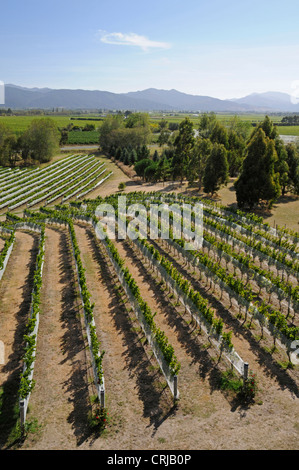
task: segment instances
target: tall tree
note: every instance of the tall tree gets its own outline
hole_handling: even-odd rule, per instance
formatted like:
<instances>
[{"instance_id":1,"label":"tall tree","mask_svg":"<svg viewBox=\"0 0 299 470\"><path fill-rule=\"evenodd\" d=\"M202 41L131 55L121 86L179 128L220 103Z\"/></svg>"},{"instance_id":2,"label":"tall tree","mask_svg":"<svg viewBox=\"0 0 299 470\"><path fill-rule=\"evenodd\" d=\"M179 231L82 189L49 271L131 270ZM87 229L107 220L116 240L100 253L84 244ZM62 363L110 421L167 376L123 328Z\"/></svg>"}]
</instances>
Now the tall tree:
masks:
<instances>
[{"instance_id":1,"label":"tall tree","mask_svg":"<svg viewBox=\"0 0 299 470\"><path fill-rule=\"evenodd\" d=\"M167 181L170 177L171 173L171 169L170 162L166 157L164 154L158 162L157 160L156 173L156 177L157 181L163 181L163 182Z\"/></svg>"},{"instance_id":2,"label":"tall tree","mask_svg":"<svg viewBox=\"0 0 299 470\"><path fill-rule=\"evenodd\" d=\"M227 126L228 130L228 132L230 131L234 131L242 141L246 142L249 138L252 132L252 126L250 122L242 120L239 116L233 116L228 122Z\"/></svg>"},{"instance_id":3,"label":"tall tree","mask_svg":"<svg viewBox=\"0 0 299 470\"><path fill-rule=\"evenodd\" d=\"M228 133L226 127L218 121L217 120L214 124L209 137L212 143L216 143L224 145L225 148L228 149Z\"/></svg>"},{"instance_id":4,"label":"tall tree","mask_svg":"<svg viewBox=\"0 0 299 470\"><path fill-rule=\"evenodd\" d=\"M108 115L103 122L99 129L99 140L100 150L109 156L109 152L112 147L127 147L136 148L139 146L148 144L151 132L148 115L145 113L131 113L125 120L121 114L113 115Z\"/></svg>"},{"instance_id":5,"label":"tall tree","mask_svg":"<svg viewBox=\"0 0 299 470\"><path fill-rule=\"evenodd\" d=\"M296 147L293 143L290 143L286 145L287 157L287 161L289 170L288 175L288 186L289 190L298 195L299 195L299 153Z\"/></svg>"},{"instance_id":6,"label":"tall tree","mask_svg":"<svg viewBox=\"0 0 299 470\"><path fill-rule=\"evenodd\" d=\"M135 163L134 168L135 171L137 175L143 179L144 179L145 175L145 169L149 166L151 166L154 162L149 158L145 158L142 160L140 160Z\"/></svg>"},{"instance_id":7,"label":"tall tree","mask_svg":"<svg viewBox=\"0 0 299 470\"><path fill-rule=\"evenodd\" d=\"M200 118L199 124L198 128L199 134L202 138L210 138L210 136L217 121L216 114L212 112L213 113L204 113Z\"/></svg>"},{"instance_id":8,"label":"tall tree","mask_svg":"<svg viewBox=\"0 0 299 470\"><path fill-rule=\"evenodd\" d=\"M20 143L22 150L22 155L24 151L24 156L28 157L40 163L48 162L59 148L60 134L54 122L51 118L42 118L38 119L34 119L28 128L22 135Z\"/></svg>"},{"instance_id":9,"label":"tall tree","mask_svg":"<svg viewBox=\"0 0 299 470\"><path fill-rule=\"evenodd\" d=\"M212 148L211 153L208 158L206 164L205 171L203 179L204 191L208 193L214 194L222 185L226 185L229 179L229 169L227 159L227 152L223 144L215 143Z\"/></svg>"},{"instance_id":10,"label":"tall tree","mask_svg":"<svg viewBox=\"0 0 299 470\"><path fill-rule=\"evenodd\" d=\"M11 164L10 159L11 161L11 156L12 150L15 144L15 141L14 136L10 129L5 125L2 123L0 123L0 164L4 166L9 165Z\"/></svg>"},{"instance_id":11,"label":"tall tree","mask_svg":"<svg viewBox=\"0 0 299 470\"><path fill-rule=\"evenodd\" d=\"M108 153L112 146L121 147L118 143L114 137L114 132L119 130L123 125L123 120L122 116L118 115L108 115L102 123L99 129L99 142L101 149L104 153Z\"/></svg>"},{"instance_id":12,"label":"tall tree","mask_svg":"<svg viewBox=\"0 0 299 470\"><path fill-rule=\"evenodd\" d=\"M184 179L187 175L189 164L192 154L195 142L193 124L189 118L185 118L179 125L179 131L177 136L174 142L174 153L172 162L173 176L174 179L179 179L182 183Z\"/></svg>"},{"instance_id":13,"label":"tall tree","mask_svg":"<svg viewBox=\"0 0 299 470\"><path fill-rule=\"evenodd\" d=\"M210 140L211 139L203 138L199 135L196 139L195 146L194 146L192 163L194 164L194 171L196 172L198 181L199 189L201 189L202 185L203 178L205 171L206 164L209 156L210 156L213 146Z\"/></svg>"},{"instance_id":14,"label":"tall tree","mask_svg":"<svg viewBox=\"0 0 299 470\"><path fill-rule=\"evenodd\" d=\"M137 156L137 161L139 161L145 159L149 159L150 157L150 151L147 145L143 144L144 145L139 145L136 150Z\"/></svg>"},{"instance_id":15,"label":"tall tree","mask_svg":"<svg viewBox=\"0 0 299 470\"><path fill-rule=\"evenodd\" d=\"M266 136L265 132L261 126L259 129L253 133L252 137L248 143L241 173L238 179L235 183L236 194L238 205L242 208L247 206L251 209L262 201L266 201L269 207L279 196L281 192L279 181L279 175L275 173L275 164L277 161L277 154L275 148L274 141Z\"/></svg>"},{"instance_id":16,"label":"tall tree","mask_svg":"<svg viewBox=\"0 0 299 470\"><path fill-rule=\"evenodd\" d=\"M288 156L288 155L284 142L278 137L276 137L274 141L276 153L277 153L277 160L275 166L275 170L279 175L279 181L281 188L282 195L284 195L286 191L288 183L289 177L289 167L287 162Z\"/></svg>"},{"instance_id":17,"label":"tall tree","mask_svg":"<svg viewBox=\"0 0 299 470\"><path fill-rule=\"evenodd\" d=\"M228 134L228 153L227 155L229 167L229 173L231 177L235 177L239 174L241 169L244 156L245 146L246 148L245 140L233 129L229 129Z\"/></svg>"},{"instance_id":18,"label":"tall tree","mask_svg":"<svg viewBox=\"0 0 299 470\"><path fill-rule=\"evenodd\" d=\"M266 133L264 134L270 139L274 140L279 137L279 135L277 127L269 117L270 116L265 116L264 120L257 126L256 130L257 132L260 128L261 129Z\"/></svg>"},{"instance_id":19,"label":"tall tree","mask_svg":"<svg viewBox=\"0 0 299 470\"><path fill-rule=\"evenodd\" d=\"M254 135L261 128L265 133L266 137L273 141L276 150L277 158L275 161L274 171L279 175L279 182L281 189L282 194L284 194L287 188L288 180L288 175L289 169L287 161L287 152L283 140L280 138L277 126L273 122L269 117L270 116L265 116L264 120L258 125L252 135Z\"/></svg>"}]
</instances>

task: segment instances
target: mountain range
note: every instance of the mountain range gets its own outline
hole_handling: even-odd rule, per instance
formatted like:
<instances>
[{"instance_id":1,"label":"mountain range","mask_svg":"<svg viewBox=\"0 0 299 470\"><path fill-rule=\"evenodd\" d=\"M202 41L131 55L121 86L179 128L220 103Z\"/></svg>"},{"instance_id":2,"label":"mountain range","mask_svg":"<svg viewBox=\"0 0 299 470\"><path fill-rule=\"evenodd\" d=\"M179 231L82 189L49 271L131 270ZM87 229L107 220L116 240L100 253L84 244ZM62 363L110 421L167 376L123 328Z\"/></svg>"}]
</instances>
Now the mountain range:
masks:
<instances>
[{"instance_id":1,"label":"mountain range","mask_svg":"<svg viewBox=\"0 0 299 470\"><path fill-rule=\"evenodd\" d=\"M70 110L109 110L154 111L177 112L175 111L203 112L259 113L283 112L288 113L299 112L299 104L292 103L291 95L279 92L254 93L242 98L223 100L207 96L187 94L173 89L169 90L163 90L151 88L145 90L126 93L114 93L106 91L94 90L72 89L29 88L8 84L5 87L5 104L0 106L1 108L22 109L43 109L62 108Z\"/></svg>"}]
</instances>

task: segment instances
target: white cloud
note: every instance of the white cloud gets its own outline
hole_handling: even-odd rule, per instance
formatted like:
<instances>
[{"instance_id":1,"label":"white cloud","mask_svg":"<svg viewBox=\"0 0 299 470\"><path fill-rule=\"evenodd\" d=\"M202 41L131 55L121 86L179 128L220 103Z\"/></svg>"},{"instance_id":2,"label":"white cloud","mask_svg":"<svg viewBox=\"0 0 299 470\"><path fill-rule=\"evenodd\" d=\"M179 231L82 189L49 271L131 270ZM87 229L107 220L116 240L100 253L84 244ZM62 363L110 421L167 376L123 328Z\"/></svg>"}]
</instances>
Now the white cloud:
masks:
<instances>
[{"instance_id":1,"label":"white cloud","mask_svg":"<svg viewBox=\"0 0 299 470\"><path fill-rule=\"evenodd\" d=\"M100 30L99 32L100 39L103 43L115 45L120 45L140 47L142 50L146 51L152 48L168 49L172 46L168 43L164 42L160 42L151 40L144 36L139 35L135 33L124 33L118 32L108 33L105 31Z\"/></svg>"}]
</instances>

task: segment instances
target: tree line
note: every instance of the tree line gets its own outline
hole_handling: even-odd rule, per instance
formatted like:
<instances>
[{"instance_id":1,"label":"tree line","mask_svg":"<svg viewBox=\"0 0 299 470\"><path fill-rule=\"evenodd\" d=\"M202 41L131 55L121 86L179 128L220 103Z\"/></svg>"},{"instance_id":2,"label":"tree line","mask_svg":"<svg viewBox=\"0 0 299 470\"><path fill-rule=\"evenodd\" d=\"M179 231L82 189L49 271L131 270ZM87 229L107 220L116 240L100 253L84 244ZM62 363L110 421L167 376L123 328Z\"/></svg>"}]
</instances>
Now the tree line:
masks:
<instances>
[{"instance_id":1,"label":"tree line","mask_svg":"<svg viewBox=\"0 0 299 470\"><path fill-rule=\"evenodd\" d=\"M281 124L286 125L299 125L299 115L297 114L294 115L284 116L281 121Z\"/></svg>"},{"instance_id":2,"label":"tree line","mask_svg":"<svg viewBox=\"0 0 299 470\"><path fill-rule=\"evenodd\" d=\"M159 122L160 132L157 141L161 150L151 154L148 145L150 133L148 118L138 113L133 113L129 122L120 117L109 116L100 129L100 148L104 153L134 168L137 175L147 182L172 181L195 183L206 193L213 195L224 185L228 183L230 177L234 177L238 207L251 209L258 205L272 206L277 199L288 191L299 195L299 154L296 144L285 144L279 136L277 128L268 116L254 128L247 122L243 121L236 116L225 125L219 121L214 113L205 113L200 117L197 129L188 117L181 121L177 129L171 131L164 119Z\"/></svg>"}]
</instances>

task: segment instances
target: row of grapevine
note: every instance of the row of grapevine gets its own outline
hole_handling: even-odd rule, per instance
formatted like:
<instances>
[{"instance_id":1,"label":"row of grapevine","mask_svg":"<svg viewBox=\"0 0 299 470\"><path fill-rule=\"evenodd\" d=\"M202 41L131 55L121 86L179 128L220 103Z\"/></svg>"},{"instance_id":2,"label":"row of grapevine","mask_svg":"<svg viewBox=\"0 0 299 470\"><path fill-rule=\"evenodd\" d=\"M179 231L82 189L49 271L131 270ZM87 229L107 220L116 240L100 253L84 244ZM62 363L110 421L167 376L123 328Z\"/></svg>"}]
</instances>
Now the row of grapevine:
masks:
<instances>
[{"instance_id":1,"label":"row of grapevine","mask_svg":"<svg viewBox=\"0 0 299 470\"><path fill-rule=\"evenodd\" d=\"M215 257L222 259L224 257L226 264L226 269L228 261L232 264L234 268L238 267L243 274L246 273L247 277L253 279L258 283L259 287L266 287L267 291L271 293L274 292L278 297L280 302L285 299L289 309L292 308L294 310L298 309L299 294L299 290L298 286L293 286L291 282L288 282L284 279L279 277L269 270L263 269L255 263L252 253L248 254L245 248L243 253L240 247L244 247L241 242L235 242L233 238L233 245L230 244L224 241L222 234L219 235L219 230L223 227L218 223L211 223L209 226L209 221L204 218L205 222L205 228L203 232L203 247L216 252ZM237 245L239 249L238 252L234 251ZM175 216L171 214L171 220ZM218 241L217 235L220 239Z\"/></svg>"},{"instance_id":2,"label":"row of grapevine","mask_svg":"<svg viewBox=\"0 0 299 470\"><path fill-rule=\"evenodd\" d=\"M105 248L116 273L123 288L130 302L134 312L145 334L163 374L175 399L178 399L179 395L177 380L178 373L181 366L175 355L174 349L168 340L164 332L156 326L154 319L154 314L146 302L142 298L136 283L128 269L124 267L124 262L120 257L115 246L108 236L103 240L101 240ZM81 216L73 210L73 216L75 220L82 220L93 225L97 237L97 232L96 228L97 220L93 217Z\"/></svg>"},{"instance_id":3,"label":"row of grapevine","mask_svg":"<svg viewBox=\"0 0 299 470\"><path fill-rule=\"evenodd\" d=\"M243 248L246 253L259 258L261 261L266 260L270 266L276 266L276 269L281 271L281 276L287 275L287 276L291 275L298 279L299 275L299 265L297 261L295 252L291 251L291 256L281 250L279 246L270 246L265 239L257 239L255 235L252 231L243 231L228 219L225 220L217 215L212 209L207 209L204 205L203 214L204 228L208 231L213 231L230 242L236 243ZM167 197L163 196L150 196L146 195L145 199L156 202L175 201L176 199L167 195ZM186 199L186 203L190 202L190 198L186 198ZM181 196L180 201L185 201Z\"/></svg>"},{"instance_id":4,"label":"row of grapevine","mask_svg":"<svg viewBox=\"0 0 299 470\"><path fill-rule=\"evenodd\" d=\"M24 336L24 340L26 343L23 360L24 365L20 381L19 394L20 418L21 426L25 425L27 410L31 392L35 384L33 376L36 352L38 330L39 324L40 302L40 292L42 284L42 276L44 261L45 228L43 223L40 227L40 234L39 251L37 256L35 272L34 273L34 282L31 300L30 316L26 326L26 331Z\"/></svg>"},{"instance_id":5,"label":"row of grapevine","mask_svg":"<svg viewBox=\"0 0 299 470\"><path fill-rule=\"evenodd\" d=\"M286 245L291 244L298 248L299 238L299 233L290 229L276 225L276 227L272 227L267 223L264 222L263 217L259 216L254 213L245 212L237 208L226 206L213 202L209 199L194 197L187 197L184 195L173 193L169 193L165 198L163 195L163 199L172 200L170 201L177 200L187 203L191 203L200 202L204 204L206 208L212 209L219 214L237 222L241 222L248 226L251 226L251 230L260 231L263 237L271 239L271 236L274 236L279 245L287 241Z\"/></svg>"},{"instance_id":6,"label":"row of grapevine","mask_svg":"<svg viewBox=\"0 0 299 470\"><path fill-rule=\"evenodd\" d=\"M177 381L177 375L180 369L180 365L175 356L173 347L169 343L163 331L156 326L154 320L154 315L150 310L149 306L141 298L140 293L133 278L127 269L123 269L123 262L120 258L114 245L108 237L102 241L122 285L130 301L134 311L147 337L155 356L176 400L179 396ZM37 220L42 220L47 223L51 220L60 220L69 224L74 253L77 265L77 272L87 320L91 322L93 306L89 301L89 294L87 290L83 267L80 258L80 252L76 240L72 222L67 211L63 212L44 208L39 213L33 213L28 210L25 211L25 215L30 218L34 217ZM85 219L95 227L95 219ZM98 369L98 375L101 377Z\"/></svg>"},{"instance_id":7,"label":"row of grapevine","mask_svg":"<svg viewBox=\"0 0 299 470\"><path fill-rule=\"evenodd\" d=\"M78 163L87 157L83 156L81 157L73 157L71 160L67 159L60 163L59 167L55 168L55 164L50 165L42 170L32 170L30 177L19 178L15 179L8 184L1 188L1 196L0 200L1 202L11 197L10 194L16 195L22 191L28 191L30 187L35 187L37 182L39 183L58 176L61 172L70 171L69 168L71 169ZM16 187L19 188L21 189L16 189ZM37 173L35 177L35 173Z\"/></svg>"},{"instance_id":8,"label":"row of grapevine","mask_svg":"<svg viewBox=\"0 0 299 470\"><path fill-rule=\"evenodd\" d=\"M95 164L90 158L85 160L82 162L78 163L69 170L64 172L63 171L63 176L55 176L51 181L51 185L43 185L39 187L46 187L42 190L37 191L39 192L34 191L34 197L28 200L28 207L34 206L36 204L55 194L55 198L53 200L57 199L61 195L64 188L69 186L73 180L79 179L81 174L85 174L92 170L96 166L98 166L97 161ZM103 165L99 165L100 169ZM61 184L67 182L63 185Z\"/></svg>"},{"instance_id":9,"label":"row of grapevine","mask_svg":"<svg viewBox=\"0 0 299 470\"><path fill-rule=\"evenodd\" d=\"M19 183L23 184L37 178L42 176L45 174L55 172L57 168L61 167L61 168L70 162L74 161L81 156L73 154L63 159L50 164L49 166L45 166L42 170L38 167L34 169L22 169L18 168L12 171L8 176L4 178L0 178L0 189L5 190L9 189L9 188L14 186ZM83 156L80 157L83 158Z\"/></svg>"},{"instance_id":10,"label":"row of grapevine","mask_svg":"<svg viewBox=\"0 0 299 470\"><path fill-rule=\"evenodd\" d=\"M223 360L243 378L247 379L248 365L235 348L233 335L221 315L211 306L214 299L227 310L226 315L237 316L228 320L245 327L251 329L251 323L256 326L285 353L291 363L290 355L294 341L299 341L298 311L299 297L296 235L266 230L261 222L241 213L231 214L222 207L217 207L205 202L203 222L203 244L201 249L186 250L187 236L183 234L179 238L174 236L173 223L179 221L182 227L183 219L171 214L169 239L148 241L149 232L142 234L135 228L134 233L128 232L123 244L134 248L131 252L139 258L152 277L150 283L157 277L173 298L186 310L197 324L196 332L204 332L219 355L219 360ZM20 228L37 229L42 226L40 247L34 279L31 313L24 338L26 345L20 388L20 409L25 411L34 384L33 371L35 357L43 257L44 230L45 224L60 223L67 227L84 314L84 319L94 372L94 380L101 406L105 408L105 386L103 368L103 358L105 351L101 352L93 315L94 305L91 301L75 230L75 222L83 222L92 226L94 235L100 246L104 248L105 256L122 289L142 329L175 399L179 398L178 377L181 365L164 331L160 329L155 321L155 314L141 295L139 286L107 231L104 240L99 234L95 209L102 202L112 204L117 217L117 194L108 197L57 205L54 209L43 207L37 212L26 209L22 218L8 212L6 223L1 223L1 227L10 229L9 238L13 243L14 231ZM149 208L151 203L170 201L193 202L188 198L141 193L127 194L127 204L139 202L145 205L149 219ZM65 196L64 203L75 195L82 196L94 184L90 181L74 194L74 188L69 189L69 198ZM285 316L282 311L282 302L288 308ZM159 222L157 229L160 237L163 228ZM236 302L240 314L236 313L232 300ZM194 275L196 270L199 274L199 281ZM130 218L126 218L128 230ZM280 311L275 307L280 302ZM191 221L194 225L194 213ZM250 319L250 325L244 323Z\"/></svg>"},{"instance_id":11,"label":"row of grapevine","mask_svg":"<svg viewBox=\"0 0 299 470\"><path fill-rule=\"evenodd\" d=\"M296 244L292 244L279 238L270 235L260 230L255 229L253 225L247 225L242 222L236 223L232 217L226 217L222 215L220 216L217 212L210 208L204 207L204 212L212 218L217 221L234 229L242 235L249 237L254 237L255 241L260 242L270 248L272 247L274 254L278 249L280 253L299 259L299 255Z\"/></svg>"},{"instance_id":12,"label":"row of grapevine","mask_svg":"<svg viewBox=\"0 0 299 470\"><path fill-rule=\"evenodd\" d=\"M49 180L53 182L61 178L60 172L64 172L71 174L72 171L81 165L83 161L91 162L91 157L83 156L73 157L69 162L69 159L64 160L63 159L58 168L53 164L40 171L35 177L29 179L29 184L25 185L17 178L9 187L6 191L6 195L3 191L2 195L0 208L2 208L16 204L20 201L20 202L27 197L28 199L31 194L33 198L44 186L49 186Z\"/></svg>"},{"instance_id":13,"label":"row of grapevine","mask_svg":"<svg viewBox=\"0 0 299 470\"><path fill-rule=\"evenodd\" d=\"M68 219L68 224L72 247L73 256L74 256L81 300L84 312L84 318L87 335L93 368L94 382L97 392L98 399L101 407L105 407L105 390L103 366L103 358L105 351L100 352L100 343L96 331L96 327L93 312L95 304L90 301L90 293L88 289L85 275L80 253L80 250L77 242L72 220Z\"/></svg>"},{"instance_id":14,"label":"row of grapevine","mask_svg":"<svg viewBox=\"0 0 299 470\"><path fill-rule=\"evenodd\" d=\"M292 266L287 266L278 259L272 256L260 243L256 244L254 242L251 238L247 238L243 236L238 236L233 230L205 217L204 220L204 227L206 230L222 240L224 240L233 246L233 249L238 246L239 252L243 251L246 255L251 257L255 261L256 259L260 262L260 268L265 261L269 268L276 271L276 276L280 276L281 280L285 278L289 279L290 278L297 282L299 273L292 269Z\"/></svg>"},{"instance_id":15,"label":"row of grapevine","mask_svg":"<svg viewBox=\"0 0 299 470\"><path fill-rule=\"evenodd\" d=\"M204 270L207 275L218 283L230 296L237 300L239 305L245 307L245 315L252 316L253 319L256 319L264 330L273 336L274 340L278 337L286 349L289 355L292 342L299 339L299 328L288 324L287 320L283 314L279 311L271 310L270 306L263 302L259 305L253 304L252 302L254 295L251 289L240 280L236 279L234 275L227 273L225 269L219 267L218 263L212 261L208 256L198 252L192 252L184 250L184 240L174 243L184 257L189 259L194 265L199 266L201 270ZM268 332L264 325L268 326Z\"/></svg>"},{"instance_id":16,"label":"row of grapevine","mask_svg":"<svg viewBox=\"0 0 299 470\"><path fill-rule=\"evenodd\" d=\"M33 205L48 197L49 193L54 194L55 192L55 196L53 200L57 199L62 193L61 182L61 176L53 178L55 180L45 183L43 183L19 197L15 199L9 201L10 211L20 206L25 204L29 204ZM89 160L83 167L78 165L76 171L69 172L68 178L62 178L68 182L63 186L63 190L71 186L72 182L76 179L78 179L80 184L81 177L91 171L92 167L100 164L96 162L93 166ZM9 205L6 202L5 206ZM10 203L13 202L13 205Z\"/></svg>"},{"instance_id":17,"label":"row of grapevine","mask_svg":"<svg viewBox=\"0 0 299 470\"><path fill-rule=\"evenodd\" d=\"M8 231L8 233L10 233L9 237L5 242L3 249L1 250L0 257L0 281L2 277L6 268L10 255L12 251L15 239L15 235L14 231Z\"/></svg>"},{"instance_id":18,"label":"row of grapevine","mask_svg":"<svg viewBox=\"0 0 299 470\"><path fill-rule=\"evenodd\" d=\"M232 245L223 240L223 236L219 236L219 223L209 225L209 221L206 221L206 227L203 231L203 248L207 249L209 253L212 249L215 258L220 259L220 263L224 258L227 270L227 265L229 262L233 266L235 275L235 268L238 268L242 274L242 276L246 274L247 279L254 279L260 288L266 288L267 292L274 292L277 296L280 302L285 299L288 306L288 312L291 307L294 310L298 309L299 291L298 286L294 286L289 282L279 277L270 271L257 266L252 255L247 253L246 250L242 251L240 243L234 239ZM240 250L235 251L236 245ZM221 238L219 241L217 237Z\"/></svg>"},{"instance_id":19,"label":"row of grapevine","mask_svg":"<svg viewBox=\"0 0 299 470\"><path fill-rule=\"evenodd\" d=\"M242 278L246 275L246 284L255 282L256 287L255 291L256 295L261 295L265 298L264 290L268 295L269 304L271 297L274 292L276 298L280 305L280 309L285 304L288 316L293 310L293 314L298 311L299 291L298 286L294 286L273 273L273 272L256 265L251 256L233 249L231 245L222 241L218 241L215 236L205 233L203 243L203 247L207 249L209 255L212 250L213 257L221 264L224 259L226 270L231 265L235 276L236 272L236 267L239 271Z\"/></svg>"},{"instance_id":20,"label":"row of grapevine","mask_svg":"<svg viewBox=\"0 0 299 470\"><path fill-rule=\"evenodd\" d=\"M215 209L221 214L231 218L237 222L243 222L246 226L251 226L251 230L258 233L260 232L263 237L276 242L279 246L282 245L284 246L298 248L299 238L299 234L293 230L288 229L285 227L279 227L277 224L276 227L272 227L267 223L264 222L262 217L258 216L253 213L247 213L238 209L230 207L223 206L215 204L208 200L205 200L205 203L208 204Z\"/></svg>"}]
</instances>

